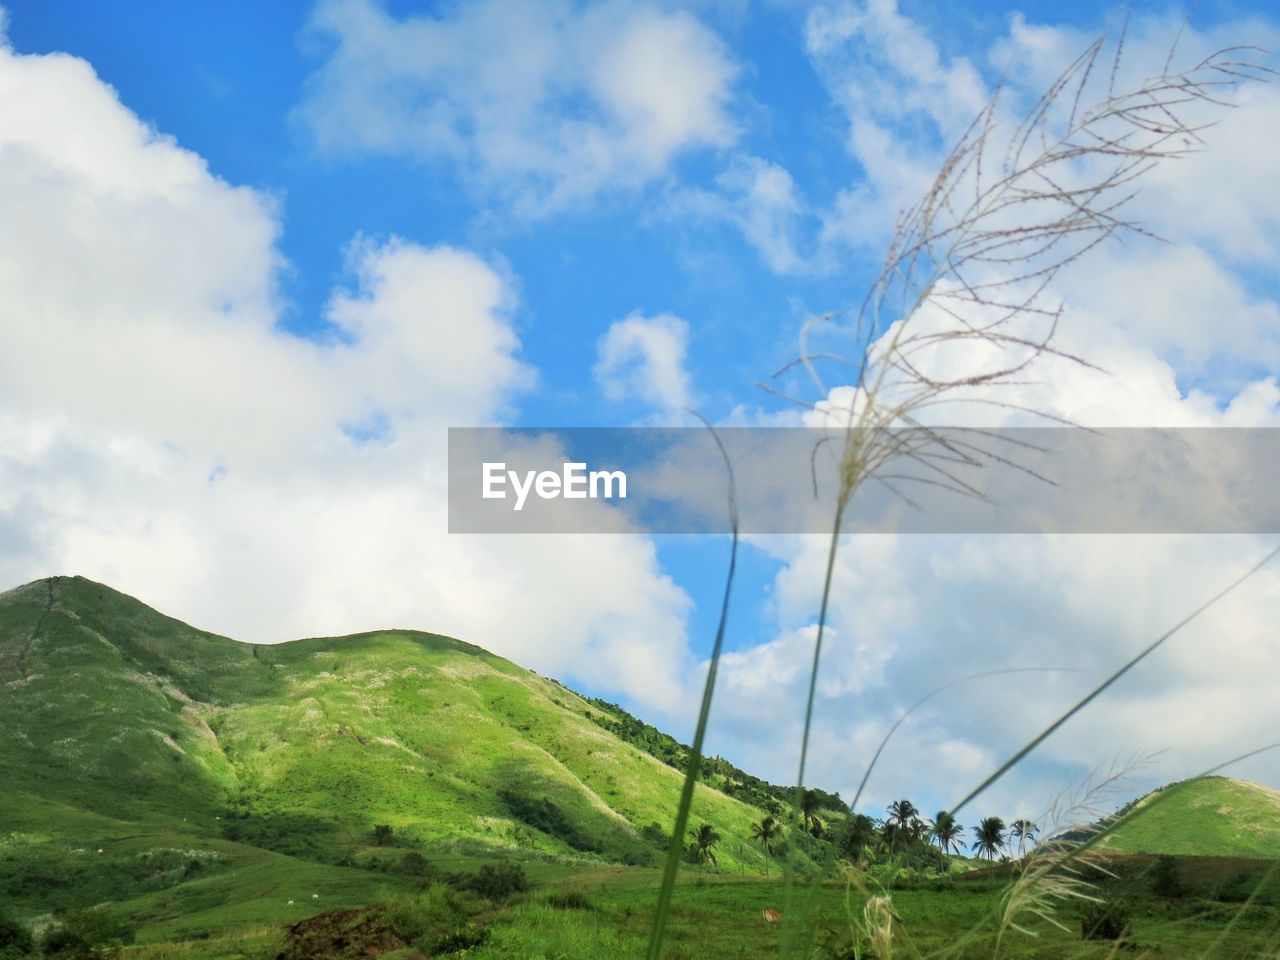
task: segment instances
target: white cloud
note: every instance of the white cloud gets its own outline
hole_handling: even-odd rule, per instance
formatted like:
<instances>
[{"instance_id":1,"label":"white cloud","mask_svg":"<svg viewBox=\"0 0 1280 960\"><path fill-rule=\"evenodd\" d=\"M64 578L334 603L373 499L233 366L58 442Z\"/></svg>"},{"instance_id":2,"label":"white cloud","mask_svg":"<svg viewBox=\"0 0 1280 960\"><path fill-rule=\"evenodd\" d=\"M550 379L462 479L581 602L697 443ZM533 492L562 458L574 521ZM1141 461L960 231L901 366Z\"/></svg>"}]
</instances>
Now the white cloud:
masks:
<instances>
[{"instance_id":1,"label":"white cloud","mask_svg":"<svg viewBox=\"0 0 1280 960\"><path fill-rule=\"evenodd\" d=\"M393 625L448 631L548 673L588 681L646 703L671 707L683 697L688 597L661 569L652 543L642 538L452 538L447 532L445 428L500 418L533 382L512 325L513 291L501 271L465 250L359 238L350 248L351 287L336 291L327 310L333 334L323 343L289 335L278 328L279 212L271 198L213 177L203 160L141 124L83 61L67 56L22 56L0 49L0 230L0 334L0 581L11 584L53 573L79 573L108 583L200 626L259 643Z\"/></svg>"},{"instance_id":2,"label":"white cloud","mask_svg":"<svg viewBox=\"0 0 1280 960\"><path fill-rule=\"evenodd\" d=\"M967 674L1009 667L1065 667L1077 672L1023 674L975 680L941 695L905 722L882 760L866 802L872 810L904 794L928 805L953 802L1100 679L1271 549L1264 537L851 537L839 551L808 780L849 792L888 726L919 696ZM1275 233L1276 217L1267 183L1274 179L1275 100L1272 91L1253 89L1207 138L1205 153L1161 169L1136 211L1151 218L1171 245L1132 241L1090 258L1056 281L1052 293L1067 303L1057 346L1097 363L1099 371L1060 361L1041 365L1015 390L969 394L1021 404L1092 426L1272 426L1280 424L1280 392L1275 381L1280 320L1269 279L1251 273ZM1269 640L1280 590L1279 567L1269 569L1177 637L1063 729L967 814L1039 815L1054 791L1118 754L1168 750L1132 789L1191 774L1260 745L1280 718L1270 682L1280 669L1280 652ZM829 207L818 251L864 253L890 231L896 210L918 198L957 123L967 123L985 97L969 60L944 61L928 37L886 1L816 10L809 19L809 49L849 121L849 149L865 173ZM780 564L768 610L776 619L775 639L732 655L717 707L717 749L751 759L765 775L793 778L817 600L828 544L821 536L753 539ZM1015 101L1034 92L1080 50L1077 33L1015 21L991 58L1008 65ZM1154 19L1132 26L1128 50L1137 71L1160 65L1174 25ZM972 345L916 357L930 371L950 376L991 363L990 349ZM926 413L933 422L1003 425L1029 422L1015 411L960 407ZM1268 31L1237 24L1183 39L1188 56ZM1280 784L1280 757L1267 755L1229 772ZM848 407L854 390L837 386L822 398L826 406ZM948 318L927 311L918 322L941 326Z\"/></svg>"},{"instance_id":3,"label":"white cloud","mask_svg":"<svg viewBox=\"0 0 1280 960\"><path fill-rule=\"evenodd\" d=\"M687 151L732 144L737 130L729 111L738 68L717 36L687 12L616 0L579 8L567 3L534 3L527 0L489 0L461 5L442 15L394 18L372 0L323 0L313 17L313 32L336 45L326 61L311 78L300 114L322 148L336 152L374 151L454 164L475 188L513 203L519 212L534 216L582 202L605 190L636 188L664 174L675 159Z\"/></svg>"},{"instance_id":4,"label":"white cloud","mask_svg":"<svg viewBox=\"0 0 1280 960\"><path fill-rule=\"evenodd\" d=\"M799 248L799 234L807 211L789 172L781 166L750 155L737 155L716 181L717 190L686 189L674 192L668 200L668 213L673 216L691 216L698 219L721 221L735 226L772 271L779 274L802 274L816 272L818 266L807 259Z\"/></svg>"},{"instance_id":5,"label":"white cloud","mask_svg":"<svg viewBox=\"0 0 1280 960\"><path fill-rule=\"evenodd\" d=\"M353 348L343 362L356 366L355 378L381 413L408 419L423 412L425 394L431 397L430 416L435 423L487 422L503 412L512 391L532 384L532 372L515 358L520 344L507 318L514 297L501 276L469 252L443 247L430 250L398 240L380 245L361 239L350 250L351 265L358 282L357 291L339 291L329 304L329 319L354 342Z\"/></svg>"},{"instance_id":6,"label":"white cloud","mask_svg":"<svg viewBox=\"0 0 1280 960\"><path fill-rule=\"evenodd\" d=\"M658 417L681 419L692 402L689 380L685 367L689 328L685 321L669 313L649 317L636 312L612 324L598 342L594 376L607 398L614 401L639 400L652 407Z\"/></svg>"}]
</instances>

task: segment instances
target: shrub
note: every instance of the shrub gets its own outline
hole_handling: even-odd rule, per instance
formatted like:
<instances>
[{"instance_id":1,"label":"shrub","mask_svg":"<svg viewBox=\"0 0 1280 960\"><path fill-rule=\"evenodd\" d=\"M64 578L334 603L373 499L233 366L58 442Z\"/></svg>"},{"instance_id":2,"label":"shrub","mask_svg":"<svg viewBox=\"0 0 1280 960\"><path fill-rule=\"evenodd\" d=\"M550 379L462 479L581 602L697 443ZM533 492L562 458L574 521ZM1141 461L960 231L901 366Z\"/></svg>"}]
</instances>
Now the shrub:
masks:
<instances>
[{"instance_id":1,"label":"shrub","mask_svg":"<svg viewBox=\"0 0 1280 960\"><path fill-rule=\"evenodd\" d=\"M642 838L660 850L666 850L670 842L670 836L659 823L654 822L642 828L639 832Z\"/></svg>"},{"instance_id":2,"label":"shrub","mask_svg":"<svg viewBox=\"0 0 1280 960\"><path fill-rule=\"evenodd\" d=\"M460 879L457 885L463 889L469 890L487 899L497 901L527 890L529 885L524 869L518 864L504 861L494 865L483 865L477 873Z\"/></svg>"},{"instance_id":3,"label":"shrub","mask_svg":"<svg viewBox=\"0 0 1280 960\"><path fill-rule=\"evenodd\" d=\"M1214 899L1224 903L1244 903L1254 898L1259 879L1246 872L1242 872L1229 879L1222 882L1213 893ZM1266 902L1267 898L1263 897L1261 902Z\"/></svg>"},{"instance_id":4,"label":"shrub","mask_svg":"<svg viewBox=\"0 0 1280 960\"><path fill-rule=\"evenodd\" d=\"M26 929L20 924L6 916L0 915L0 958L10 955L17 957L23 956L34 949L33 939Z\"/></svg>"},{"instance_id":5,"label":"shrub","mask_svg":"<svg viewBox=\"0 0 1280 960\"><path fill-rule=\"evenodd\" d=\"M1114 899L1106 901L1088 904L1083 915L1081 925L1082 939L1114 941L1126 938L1131 933L1131 913L1128 907L1123 901Z\"/></svg>"},{"instance_id":6,"label":"shrub","mask_svg":"<svg viewBox=\"0 0 1280 960\"><path fill-rule=\"evenodd\" d=\"M326 819L312 815L286 812L253 814L245 811L223 821L222 833L226 839L247 844L287 855L319 862L334 863L343 855L336 824Z\"/></svg>"},{"instance_id":7,"label":"shrub","mask_svg":"<svg viewBox=\"0 0 1280 960\"><path fill-rule=\"evenodd\" d=\"M484 927L467 926L458 928L438 938L432 944L429 952L433 955L443 955L459 952L484 945L489 940L489 931Z\"/></svg>"},{"instance_id":8,"label":"shrub","mask_svg":"<svg viewBox=\"0 0 1280 960\"><path fill-rule=\"evenodd\" d=\"M437 871L433 864L421 854L415 851L410 851L397 863L397 871L405 875L416 877L426 877L433 876Z\"/></svg>"},{"instance_id":9,"label":"shrub","mask_svg":"<svg viewBox=\"0 0 1280 960\"><path fill-rule=\"evenodd\" d=\"M553 908L563 910L592 910L593 906L588 898L581 891L570 890L549 894L545 900L546 904Z\"/></svg>"},{"instance_id":10,"label":"shrub","mask_svg":"<svg viewBox=\"0 0 1280 960\"><path fill-rule=\"evenodd\" d=\"M406 942L425 947L443 932L455 928L467 919L464 907L456 893L445 884L433 883L419 895L399 899L389 904L386 917L398 936Z\"/></svg>"},{"instance_id":11,"label":"shrub","mask_svg":"<svg viewBox=\"0 0 1280 960\"><path fill-rule=\"evenodd\" d=\"M126 921L113 917L100 907L69 912L46 932L42 945L45 955L59 957L69 956L77 957L133 942L133 930Z\"/></svg>"},{"instance_id":12,"label":"shrub","mask_svg":"<svg viewBox=\"0 0 1280 960\"><path fill-rule=\"evenodd\" d=\"M562 840L575 849L585 852L599 852L604 848L599 840L573 822L555 802L543 797L530 797L512 790L498 790L498 796L513 817L533 828Z\"/></svg>"},{"instance_id":13,"label":"shrub","mask_svg":"<svg viewBox=\"0 0 1280 960\"><path fill-rule=\"evenodd\" d=\"M1183 896L1185 892L1181 879L1176 859L1170 856L1161 856L1154 867L1152 875L1153 881L1153 892L1158 896L1168 898L1178 898Z\"/></svg>"},{"instance_id":14,"label":"shrub","mask_svg":"<svg viewBox=\"0 0 1280 960\"><path fill-rule=\"evenodd\" d=\"M374 843L379 846L390 846L393 842L393 829L390 825L384 824L374 825L373 832Z\"/></svg>"}]
</instances>

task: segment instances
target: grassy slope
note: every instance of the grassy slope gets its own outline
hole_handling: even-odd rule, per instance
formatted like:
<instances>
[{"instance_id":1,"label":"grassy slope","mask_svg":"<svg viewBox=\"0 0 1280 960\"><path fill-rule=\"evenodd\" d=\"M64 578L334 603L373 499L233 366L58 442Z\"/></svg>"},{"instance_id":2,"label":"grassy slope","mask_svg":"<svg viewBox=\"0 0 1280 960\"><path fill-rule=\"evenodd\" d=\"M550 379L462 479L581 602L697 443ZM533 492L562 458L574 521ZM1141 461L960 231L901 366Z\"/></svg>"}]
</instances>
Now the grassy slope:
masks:
<instances>
[{"instance_id":1,"label":"grassy slope","mask_svg":"<svg viewBox=\"0 0 1280 960\"><path fill-rule=\"evenodd\" d=\"M230 837L281 849L262 838L301 825L315 842L292 852L332 861L363 848L375 823L390 823L405 843L478 856L507 850L645 863L658 853L638 829L673 819L681 775L586 719L590 705L564 688L473 646L430 634L390 631L256 648L192 629L108 588L79 578L55 578L0 595L0 723L0 760L8 787L0 801L0 835L35 798L81 811L197 837ZM724 837L718 852L725 867L762 870L765 858L747 839L758 810L705 787L699 790L693 819L711 821ZM556 804L551 829L536 830L513 816L512 797Z\"/></svg>"},{"instance_id":2,"label":"grassy slope","mask_svg":"<svg viewBox=\"0 0 1280 960\"><path fill-rule=\"evenodd\" d=\"M1141 814L1118 828L1105 842L1105 849L1116 852L1199 856L1280 858L1280 792L1252 783L1223 777L1211 777L1172 784L1140 801Z\"/></svg>"},{"instance_id":3,"label":"grassy slope","mask_svg":"<svg viewBox=\"0 0 1280 960\"><path fill-rule=\"evenodd\" d=\"M644 956L658 871L646 868L586 867L567 873L547 867L530 894L485 916L491 942L465 955L476 960L508 960L517 957L593 960ZM897 957L1114 959L1118 954L1113 943L1082 941L1079 936L1080 904L1065 904L1055 914L1063 929L1025 913L1017 919L1033 935L1007 930L996 949L999 918L1005 906L1003 882L980 877L973 881L892 891ZM1212 899L1209 887L1173 901L1151 896L1148 879L1107 881L1100 894L1125 896L1131 905L1134 947L1123 954L1188 960L1208 957L1252 958L1274 956L1280 929L1280 882L1259 872L1256 861L1249 877L1250 888L1261 880L1266 886L1254 904ZM784 907L785 895L779 880L719 874L689 878L676 889L668 960L764 960L781 956L782 927L762 922L762 909ZM282 941L281 929L251 925L182 944L141 945L124 952L128 960L259 960L274 956ZM854 893L847 902L844 887L831 883L818 891L813 913L808 914L800 936L821 942L846 935L861 915L862 898ZM586 897L585 910L556 907L554 893L572 890ZM1247 866L1239 861L1220 866L1234 876ZM387 956L400 958L419 954L407 952Z\"/></svg>"},{"instance_id":4,"label":"grassy slope","mask_svg":"<svg viewBox=\"0 0 1280 960\"><path fill-rule=\"evenodd\" d=\"M104 900L139 924L137 960L274 956L285 921L389 898L413 886L409 877L315 861L340 853L361 862L404 854L368 846L372 823L391 823L406 844L421 846L447 870L475 864L474 856L505 849L560 854L561 863L529 864L536 892L492 918L493 942L477 955L591 957L637 953L647 931L657 871L594 864L559 838L532 830L512 819L498 791L511 789L554 798L570 821L607 840L601 859L636 851L636 826L670 820L680 775L584 718L589 705L561 687L469 645L435 636L397 631L255 648L193 630L107 588L81 580L59 579L0 595L0 760L7 790L0 790L0 892L23 920L37 922L46 912ZM1195 833L1196 852L1275 852L1275 794L1232 781L1212 780L1192 791L1184 784L1115 837L1116 850L1169 849L1173 838ZM672 956L775 956L778 930L759 921L761 907L782 905L777 879L692 876L678 888ZM999 905L998 884L976 883L893 894L911 940L926 951L954 941ZM1143 901L1140 936L1169 956L1197 956L1218 939L1226 905ZM709 819L726 837L719 850L726 866L756 869L760 856L744 839L759 811L704 789L695 818ZM263 848L259 832L289 817L315 827L316 848L291 856ZM1050 940L1063 956L1102 957L1104 947L1082 944L1074 933L1044 929L1043 940L1008 943L1004 956L1038 956ZM1277 912L1272 896L1248 924L1237 924L1230 941L1275 933ZM594 910L555 910L544 893L561 884L585 889ZM831 886L822 898L831 928L847 927L842 890ZM242 843L226 839L228 829L248 831Z\"/></svg>"},{"instance_id":5,"label":"grassy slope","mask_svg":"<svg viewBox=\"0 0 1280 960\"><path fill-rule=\"evenodd\" d=\"M521 847L568 855L586 838L601 845L604 858L643 861L656 851L637 829L673 819L681 775L586 720L587 703L563 688L479 649L435 636L395 631L331 640L310 640L259 649L259 667L269 670L277 687L272 696L210 710L209 722L239 779L239 801L258 811L285 810L334 815L346 824L367 830L374 822L391 824L399 835L418 843L473 853ZM763 856L747 844L750 824L761 812L703 787L695 805L695 818L713 822L725 837L721 852L724 864L761 867ZM554 802L570 829L559 837L531 829L514 817L505 795Z\"/></svg>"}]
</instances>

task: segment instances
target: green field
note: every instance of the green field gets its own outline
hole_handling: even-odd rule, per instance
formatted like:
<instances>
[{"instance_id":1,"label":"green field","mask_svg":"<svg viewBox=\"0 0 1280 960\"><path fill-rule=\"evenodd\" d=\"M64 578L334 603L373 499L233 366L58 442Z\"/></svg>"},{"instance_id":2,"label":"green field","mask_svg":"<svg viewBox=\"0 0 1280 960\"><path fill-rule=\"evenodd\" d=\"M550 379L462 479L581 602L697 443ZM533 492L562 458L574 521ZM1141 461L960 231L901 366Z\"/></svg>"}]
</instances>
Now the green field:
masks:
<instances>
[{"instance_id":1,"label":"green field","mask_svg":"<svg viewBox=\"0 0 1280 960\"><path fill-rule=\"evenodd\" d=\"M0 958L50 955L98 955L107 946L124 957L318 960L352 957L590 958L643 956L680 785L683 747L622 712L460 641L405 630L256 647L195 630L111 589L77 578L56 578L0 594ZM1080 936L1088 899L1062 900L1044 917L1036 889L1017 886L1025 865L943 856L917 818L896 835L882 822L855 843L857 823L831 794L812 793L806 820L791 816L792 793L714 760L698 790L691 823L713 825L717 837L704 864L687 863L677 890L667 957L1101 957L1115 955L1116 943ZM1274 957L1279 941L1280 798L1265 788L1217 777L1173 785L1141 801L1106 843L1106 872L1091 870L1087 897L1124 909L1126 957ZM781 826L771 849L752 832L769 815Z\"/></svg>"},{"instance_id":2,"label":"green field","mask_svg":"<svg viewBox=\"0 0 1280 960\"><path fill-rule=\"evenodd\" d=\"M1171 784L1139 801L1137 807L1143 814L1120 826L1105 841L1106 849L1127 853L1164 853L1191 856L1227 856L1280 858L1280 793L1257 784L1223 777L1208 777L1200 780Z\"/></svg>"}]
</instances>

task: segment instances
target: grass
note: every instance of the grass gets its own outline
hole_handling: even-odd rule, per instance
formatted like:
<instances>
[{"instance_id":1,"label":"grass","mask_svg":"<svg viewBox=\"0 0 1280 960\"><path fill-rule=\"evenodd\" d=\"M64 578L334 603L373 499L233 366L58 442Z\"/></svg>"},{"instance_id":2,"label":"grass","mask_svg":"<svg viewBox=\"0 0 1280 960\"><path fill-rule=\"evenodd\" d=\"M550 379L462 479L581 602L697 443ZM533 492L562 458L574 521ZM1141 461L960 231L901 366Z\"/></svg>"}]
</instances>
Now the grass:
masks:
<instances>
[{"instance_id":1,"label":"grass","mask_svg":"<svg viewBox=\"0 0 1280 960\"><path fill-rule=\"evenodd\" d=\"M1027 406L1025 387L1033 367L1050 360L1092 367L1087 358L1061 351L1054 341L1064 308L1053 283L1059 273L1117 234L1149 232L1120 213L1141 179L1158 165L1182 157L1202 141L1201 127L1184 116L1189 104L1224 106L1223 94L1246 81L1266 80L1276 72L1238 58L1256 49L1224 48L1184 70L1174 70L1176 39L1161 70L1131 89L1117 91L1128 20L1114 43L1105 35L1092 42L1021 116L1009 123L1004 92L998 90L959 137L919 202L901 213L889 242L882 268L851 321L817 353L809 351L810 328L839 319L835 313L809 320L800 332L800 356L775 374L776 379L797 368L807 374L818 399L806 402L791 386L773 391L828 425L837 486L819 596L795 791L797 819L805 781L814 709L846 511L863 484L876 479L909 504L912 480L982 499L958 467L998 464L1019 469L1017 451L994 449L984 428L949 433L933 416L936 408L959 403L973 413L988 404L1000 411L1071 426L1056 410ZM1280 548L1143 649L1029 741L947 812L953 815L987 790L1062 726L1186 625L1280 554ZM871 897L863 907L864 946L850 948L851 956L890 953L897 916L887 899ZM1054 898L1087 896L1073 878L1050 877L1047 870L1028 872L1018 894L1046 919ZM660 960L674 913L670 900L674 875L669 869L645 956ZM698 744L712 698L733 576L732 560L702 701ZM783 956L805 956L819 915L807 909L802 921L784 925ZM734 555L739 541L731 465L728 492ZM997 955L1012 921L1006 916L992 943L980 955ZM960 349L968 364L938 363L939 355ZM792 912L794 864L789 864L785 912ZM689 763L687 786L696 781L700 757L695 749ZM1097 907L1122 930L1119 908ZM832 385L818 371L833 366L840 372ZM1250 907L1247 903L1219 936L1224 938ZM850 391L847 401L832 403L835 386ZM689 816L688 800L679 809L677 824Z\"/></svg>"},{"instance_id":2,"label":"grass","mask_svg":"<svg viewBox=\"0 0 1280 960\"><path fill-rule=\"evenodd\" d=\"M511 957L569 960L642 956L647 942L659 872L652 868L578 867L545 871L532 892L510 904L480 904L478 916L490 938L464 955L481 960L506 960ZM1120 876L1104 885L1133 903L1133 946L1124 955L1188 958L1202 956L1212 948L1219 957L1255 957L1280 923L1274 884L1260 903L1250 906L1227 939L1221 936L1226 918L1240 915L1229 884L1255 880L1269 866L1263 862L1211 858L1180 860L1196 889L1177 901L1158 898L1147 890L1143 860L1121 861ZM675 960L777 957L783 935L779 925L764 922L763 910L778 907L785 889L780 879L703 874L687 876L674 892L667 956ZM181 925L150 925L143 940L122 952L128 960L171 958L261 960L278 952L285 943L283 925L316 912L310 904L292 914L279 899L293 876L288 869L266 869L242 891L240 902L220 910L204 910ZM892 891L897 953L905 957L992 957L996 922L1006 882L982 872L969 878ZM1067 915L1067 931L1040 923L1033 937L1005 937L1000 954L1012 958L1053 957L1103 958L1113 955L1113 944L1084 942L1078 934L1079 910ZM852 911L843 885L829 882L818 890L816 917L807 932L819 959L852 955L838 952L847 944L851 915L857 916L861 901L854 897ZM349 897L326 899L326 910L344 910L365 893L371 902L402 898L405 891L356 883Z\"/></svg>"},{"instance_id":3,"label":"grass","mask_svg":"<svg viewBox=\"0 0 1280 960\"><path fill-rule=\"evenodd\" d=\"M562 686L466 643L428 634L396 630L257 648L194 630L106 587L74 577L35 583L0 597L0 724L13 735L0 740L0 758L9 791L61 809L208 838L233 839L334 864L365 853L375 824L391 825L398 844L469 856L508 854L656 864L666 845L647 828L673 822L682 784L682 774L601 727L597 708ZM712 822L725 839L718 853L728 869L764 872L768 858L749 841L750 825L764 814L758 809L700 783L694 793L693 821Z\"/></svg>"},{"instance_id":4,"label":"grass","mask_svg":"<svg viewBox=\"0 0 1280 960\"><path fill-rule=\"evenodd\" d=\"M1158 794L1163 798L1148 813L1122 825L1102 843L1106 850L1127 853L1160 853L1193 856L1280 857L1280 792L1255 784L1223 777L1210 777L1170 785L1138 802L1140 808Z\"/></svg>"},{"instance_id":5,"label":"grass","mask_svg":"<svg viewBox=\"0 0 1280 960\"><path fill-rule=\"evenodd\" d=\"M399 869L408 853L425 855L434 876L473 872L498 857L515 857L529 876L534 889L509 901L479 903L464 924L482 924L487 939L464 955L481 958L644 956L656 914L660 850L641 828L673 819L682 779L678 772L622 740L587 715L592 706L561 686L469 645L434 635L389 631L256 649L188 628L98 584L64 578L0 595L0 723L14 735L0 741L8 789L0 793L0 888L5 911L36 931L72 909L99 905L137 930L123 957L264 960L286 948L286 927L310 917L411 901L431 878ZM764 812L698 783L690 822L711 822L722 835L718 869L681 867L667 916L666 957L766 957L790 946L815 959L851 957L868 895L888 892L896 953L903 956L992 956L1010 865L881 891L865 877L853 892L840 883L764 876L765 856L748 832ZM1104 885L1134 905L1135 942L1166 957L1246 956L1279 926L1271 864L1234 855L1275 855L1275 796L1256 786L1214 778L1173 786L1121 826L1110 849L1216 855L1178 860L1183 893L1174 900L1153 893L1150 856L1124 859ZM1108 957L1108 947L1080 940L1076 903L1062 913L1068 929L1033 923L1036 937L1007 936L999 943L1002 956ZM391 846L374 845L373 825L392 826ZM514 796L552 802L557 815L511 800ZM784 911L783 924L765 923L765 908ZM1169 838L1194 838L1194 850L1171 847Z\"/></svg>"}]
</instances>

